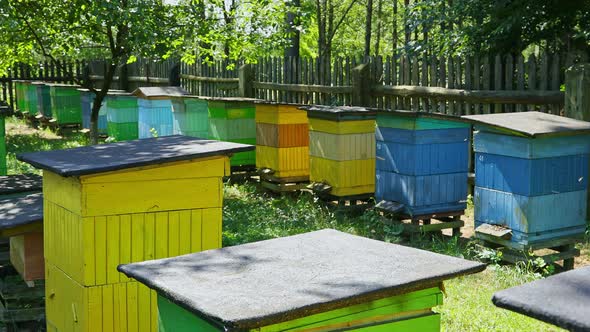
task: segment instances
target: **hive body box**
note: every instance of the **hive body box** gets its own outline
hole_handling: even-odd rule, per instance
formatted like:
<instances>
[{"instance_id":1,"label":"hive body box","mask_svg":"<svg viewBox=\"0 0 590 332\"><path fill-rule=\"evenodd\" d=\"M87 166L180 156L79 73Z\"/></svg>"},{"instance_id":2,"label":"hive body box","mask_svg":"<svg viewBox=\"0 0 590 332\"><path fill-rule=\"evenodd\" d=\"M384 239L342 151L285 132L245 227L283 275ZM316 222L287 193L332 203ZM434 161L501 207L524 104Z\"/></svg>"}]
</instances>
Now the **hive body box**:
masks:
<instances>
[{"instance_id":1,"label":"hive body box","mask_svg":"<svg viewBox=\"0 0 590 332\"><path fill-rule=\"evenodd\" d=\"M397 202L404 205L404 213L412 216L418 215L460 211L466 209L468 170L468 156L470 125L455 117L429 113L398 111L384 111L377 114L376 145L376 200Z\"/></svg>"},{"instance_id":2,"label":"hive body box","mask_svg":"<svg viewBox=\"0 0 590 332\"><path fill-rule=\"evenodd\" d=\"M331 186L330 194L339 197L356 195L373 194L375 190L375 116L376 112L358 107L341 107L313 106L304 108L308 111L310 143L310 182L324 183Z\"/></svg>"},{"instance_id":3,"label":"hive body box","mask_svg":"<svg viewBox=\"0 0 590 332\"><path fill-rule=\"evenodd\" d=\"M14 267L25 281L30 282L44 279L43 231L43 198L41 193L28 194L20 197L4 198L0 195L0 236L10 238L10 261Z\"/></svg>"},{"instance_id":4,"label":"hive body box","mask_svg":"<svg viewBox=\"0 0 590 332\"><path fill-rule=\"evenodd\" d=\"M116 271L117 264L161 258L221 247L222 179L229 172L229 154L254 148L246 145L194 139L183 136L170 136L57 151L22 154L18 158L44 170L44 226L47 322L49 331L157 331L156 294Z\"/></svg>"},{"instance_id":5,"label":"hive body box","mask_svg":"<svg viewBox=\"0 0 590 332\"><path fill-rule=\"evenodd\" d=\"M80 98L82 113L82 127L85 128L90 129L91 119L91 114L94 102L95 94L87 89L78 89L80 92ZM107 101L103 100L103 104L99 110L98 125L98 134L107 134L107 119L106 102Z\"/></svg>"},{"instance_id":6,"label":"hive body box","mask_svg":"<svg viewBox=\"0 0 590 332\"><path fill-rule=\"evenodd\" d=\"M456 276L484 270L482 264L355 236L332 230L323 230L309 233L172 258L120 266L118 270L158 291L158 300L160 331L339 331L343 330L366 331L440 331L440 316L431 310L434 306L442 304L441 282Z\"/></svg>"},{"instance_id":7,"label":"hive body box","mask_svg":"<svg viewBox=\"0 0 590 332\"><path fill-rule=\"evenodd\" d=\"M29 82L26 86L25 97L27 101L27 103L26 101L27 107L24 113L25 113L29 116L33 117L37 116L38 112L38 105L37 84L41 83L39 82Z\"/></svg>"},{"instance_id":8,"label":"hive body box","mask_svg":"<svg viewBox=\"0 0 590 332\"><path fill-rule=\"evenodd\" d=\"M132 92L138 99L138 130L139 138L145 138L169 136L173 134L172 97L181 97L189 93L180 87L141 87Z\"/></svg>"},{"instance_id":9,"label":"hive body box","mask_svg":"<svg viewBox=\"0 0 590 332\"><path fill-rule=\"evenodd\" d=\"M80 98L80 91L78 91L78 86L63 84L47 84L50 88L51 105L53 118L58 125L81 125L82 121L82 112Z\"/></svg>"},{"instance_id":10,"label":"hive body box","mask_svg":"<svg viewBox=\"0 0 590 332\"><path fill-rule=\"evenodd\" d=\"M9 112L8 106L0 106L0 175L7 175L7 156L6 139L5 118Z\"/></svg>"},{"instance_id":11,"label":"hive body box","mask_svg":"<svg viewBox=\"0 0 590 332\"><path fill-rule=\"evenodd\" d=\"M129 93L113 91L115 92L109 92L105 98L107 125L107 135L117 141L133 140L138 138L138 98Z\"/></svg>"},{"instance_id":12,"label":"hive body box","mask_svg":"<svg viewBox=\"0 0 590 332\"><path fill-rule=\"evenodd\" d=\"M176 135L182 135L201 138L207 138L209 129L208 106L207 99L194 96L185 96L181 97L172 97L173 133Z\"/></svg>"},{"instance_id":13,"label":"hive body box","mask_svg":"<svg viewBox=\"0 0 590 332\"><path fill-rule=\"evenodd\" d=\"M38 112L42 117L47 119L51 119L52 117L51 103L50 88L46 83L40 82L35 82L37 97L37 104Z\"/></svg>"},{"instance_id":14,"label":"hive body box","mask_svg":"<svg viewBox=\"0 0 590 332\"><path fill-rule=\"evenodd\" d=\"M477 236L489 239L485 234L478 232L477 228L485 224L502 226L511 230L510 241L524 245L533 244L540 241L571 237L583 234L586 228L586 208L588 168L588 159L590 152L590 123L537 112L525 112L474 116L467 117L475 122L474 146L475 154L475 224Z\"/></svg>"},{"instance_id":15,"label":"hive body box","mask_svg":"<svg viewBox=\"0 0 590 332\"><path fill-rule=\"evenodd\" d=\"M255 107L254 103L255 99L243 98L213 98L208 101L209 129L209 138L222 141L233 142L256 145L256 136ZM232 157L230 161L232 166L256 167L256 151L251 151L243 153L237 154Z\"/></svg>"},{"instance_id":16,"label":"hive body box","mask_svg":"<svg viewBox=\"0 0 590 332\"><path fill-rule=\"evenodd\" d=\"M274 171L273 176L279 179L292 179L296 181L307 181L309 177L309 132L307 115L305 111L297 109L302 105L257 102L256 107L256 167L260 169L269 169Z\"/></svg>"},{"instance_id":17,"label":"hive body box","mask_svg":"<svg viewBox=\"0 0 590 332\"><path fill-rule=\"evenodd\" d=\"M17 106L17 110L22 113L26 112L28 108L27 103L26 93L27 91L27 85L30 84L30 81L22 80L15 80L13 81L15 92L16 102Z\"/></svg>"}]
</instances>

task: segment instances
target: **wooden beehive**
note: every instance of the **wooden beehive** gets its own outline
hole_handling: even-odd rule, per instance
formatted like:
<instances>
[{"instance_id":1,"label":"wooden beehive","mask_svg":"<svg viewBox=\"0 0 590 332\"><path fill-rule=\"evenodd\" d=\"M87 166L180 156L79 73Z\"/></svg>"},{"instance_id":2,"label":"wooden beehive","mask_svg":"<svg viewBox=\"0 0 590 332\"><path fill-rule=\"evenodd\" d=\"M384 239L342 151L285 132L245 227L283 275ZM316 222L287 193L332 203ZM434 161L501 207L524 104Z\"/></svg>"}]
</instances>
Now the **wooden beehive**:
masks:
<instances>
[{"instance_id":1,"label":"wooden beehive","mask_svg":"<svg viewBox=\"0 0 590 332\"><path fill-rule=\"evenodd\" d=\"M265 102L258 102L255 104L256 110L256 167L260 169L267 169L273 172L273 176L278 179L283 179L296 182L309 180L309 132L307 115L305 111L297 109L302 105Z\"/></svg>"},{"instance_id":2,"label":"wooden beehive","mask_svg":"<svg viewBox=\"0 0 590 332\"><path fill-rule=\"evenodd\" d=\"M172 97L172 104L173 126L173 133L176 135L182 135L201 138L208 138L209 125L208 108L208 102L206 97L186 96L180 97Z\"/></svg>"},{"instance_id":3,"label":"wooden beehive","mask_svg":"<svg viewBox=\"0 0 590 332\"><path fill-rule=\"evenodd\" d=\"M172 98L188 95L187 91L179 87L141 87L135 90L132 94L138 98L138 132L139 138L143 138L160 137L173 135L173 129Z\"/></svg>"},{"instance_id":4,"label":"wooden beehive","mask_svg":"<svg viewBox=\"0 0 590 332\"><path fill-rule=\"evenodd\" d=\"M25 97L27 101L27 105L28 107L24 113L28 116L33 117L37 117L39 110L38 106L38 102L37 85L42 82L36 82L32 81L34 82L29 82L26 86Z\"/></svg>"},{"instance_id":5,"label":"wooden beehive","mask_svg":"<svg viewBox=\"0 0 590 332\"><path fill-rule=\"evenodd\" d=\"M46 83L42 82L34 82L37 92L38 112L41 117L47 119L51 119L52 117L51 103L50 88Z\"/></svg>"},{"instance_id":6,"label":"wooden beehive","mask_svg":"<svg viewBox=\"0 0 590 332\"><path fill-rule=\"evenodd\" d=\"M254 103L257 99L232 97L226 98L211 98L208 102L209 128L209 138L222 141L233 142L256 145L256 130L255 113L256 109ZM250 151L248 152L234 155L231 159L231 166L236 167L255 167L256 163L256 151Z\"/></svg>"},{"instance_id":7,"label":"wooden beehive","mask_svg":"<svg viewBox=\"0 0 590 332\"><path fill-rule=\"evenodd\" d=\"M10 238L10 261L26 283L44 279L43 230L43 198L41 192L18 197L0 199L0 236Z\"/></svg>"},{"instance_id":8,"label":"wooden beehive","mask_svg":"<svg viewBox=\"0 0 590 332\"><path fill-rule=\"evenodd\" d=\"M537 112L523 112L501 114L470 116L465 116L474 122L475 178L475 191L474 195L476 236L489 240L505 240L524 245L563 238L580 236L586 229L588 167L590 151L590 123L549 114ZM496 238L485 232L486 225L500 226L511 232L500 238Z\"/></svg>"},{"instance_id":9,"label":"wooden beehive","mask_svg":"<svg viewBox=\"0 0 590 332\"><path fill-rule=\"evenodd\" d=\"M26 93L27 91L27 85L30 84L30 81L24 80L14 80L11 82L13 82L15 90L16 104L16 111L22 113L26 112L28 108L27 103Z\"/></svg>"},{"instance_id":10,"label":"wooden beehive","mask_svg":"<svg viewBox=\"0 0 590 332\"><path fill-rule=\"evenodd\" d=\"M221 247L222 178L229 173L229 154L254 149L250 146L232 143L202 140L181 136L170 136L63 150L21 154L18 158L44 170L43 180L44 196L44 226L47 322L49 331L108 331L118 329L129 331L156 331L156 294L116 271L117 264L169 257Z\"/></svg>"},{"instance_id":11,"label":"wooden beehive","mask_svg":"<svg viewBox=\"0 0 590 332\"><path fill-rule=\"evenodd\" d=\"M117 141L133 140L138 138L138 98L129 93L116 91L113 91L108 93L105 98L107 125L107 135Z\"/></svg>"},{"instance_id":12,"label":"wooden beehive","mask_svg":"<svg viewBox=\"0 0 590 332\"><path fill-rule=\"evenodd\" d=\"M306 108L309 121L310 153L310 182L321 183L331 187L329 193L334 196L343 197L356 195L373 194L375 190L375 111L360 107L351 107L314 106Z\"/></svg>"},{"instance_id":13,"label":"wooden beehive","mask_svg":"<svg viewBox=\"0 0 590 332\"><path fill-rule=\"evenodd\" d=\"M91 114L94 102L95 94L88 89L78 89L80 92L80 98L82 113L82 127L85 128L90 129L91 121ZM107 108L106 104L107 98L103 99L103 101L99 113L97 126L99 134L107 134L108 130L107 112ZM109 90L108 94L121 93L125 93L125 90Z\"/></svg>"},{"instance_id":14,"label":"wooden beehive","mask_svg":"<svg viewBox=\"0 0 590 332\"><path fill-rule=\"evenodd\" d=\"M158 302L160 331L400 331L440 331L440 314L433 312L432 308L442 304L443 298L441 291L443 281L457 276L481 271L486 268L483 264L364 238L332 230L324 230L254 243L173 258L119 266L119 270L158 292Z\"/></svg>"},{"instance_id":15,"label":"wooden beehive","mask_svg":"<svg viewBox=\"0 0 590 332\"><path fill-rule=\"evenodd\" d=\"M54 84L46 83L50 88L50 92L52 116L57 125L82 125L82 112L80 98L80 91L78 91L79 86L63 84Z\"/></svg>"},{"instance_id":16,"label":"wooden beehive","mask_svg":"<svg viewBox=\"0 0 590 332\"><path fill-rule=\"evenodd\" d=\"M440 114L402 111L380 111L377 116L376 142L376 200L399 203L402 213L412 216L463 211L466 207L468 172L468 157L470 125L459 118Z\"/></svg>"}]
</instances>

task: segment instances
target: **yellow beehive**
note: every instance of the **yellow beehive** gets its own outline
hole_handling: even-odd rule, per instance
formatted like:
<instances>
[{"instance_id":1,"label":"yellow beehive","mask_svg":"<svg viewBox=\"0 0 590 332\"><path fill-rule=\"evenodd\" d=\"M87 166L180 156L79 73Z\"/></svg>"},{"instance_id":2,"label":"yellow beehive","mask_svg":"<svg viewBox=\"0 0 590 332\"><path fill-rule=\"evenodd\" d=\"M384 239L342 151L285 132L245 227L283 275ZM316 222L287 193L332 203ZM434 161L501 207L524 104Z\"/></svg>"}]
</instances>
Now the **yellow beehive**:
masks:
<instances>
[{"instance_id":1,"label":"yellow beehive","mask_svg":"<svg viewBox=\"0 0 590 332\"><path fill-rule=\"evenodd\" d=\"M310 135L310 182L327 184L332 188L328 194L339 197L374 194L375 180L375 112L360 107L341 107L313 106L306 108L308 112Z\"/></svg>"},{"instance_id":2,"label":"yellow beehive","mask_svg":"<svg viewBox=\"0 0 590 332\"><path fill-rule=\"evenodd\" d=\"M22 154L18 158L44 170L44 231L46 278L46 315L48 331L157 331L156 293L117 272L116 267L120 264L168 257L221 247L222 196L222 178L229 174L229 154L237 152L252 150L253 146L177 136L163 137L57 151Z\"/></svg>"},{"instance_id":3,"label":"yellow beehive","mask_svg":"<svg viewBox=\"0 0 590 332\"><path fill-rule=\"evenodd\" d=\"M306 112L298 109L298 105L274 103L256 103L257 140L256 153L256 166L260 169L269 169L273 171L273 177L279 180L283 179L287 181L307 181L309 177L309 149L308 122Z\"/></svg>"}]
</instances>

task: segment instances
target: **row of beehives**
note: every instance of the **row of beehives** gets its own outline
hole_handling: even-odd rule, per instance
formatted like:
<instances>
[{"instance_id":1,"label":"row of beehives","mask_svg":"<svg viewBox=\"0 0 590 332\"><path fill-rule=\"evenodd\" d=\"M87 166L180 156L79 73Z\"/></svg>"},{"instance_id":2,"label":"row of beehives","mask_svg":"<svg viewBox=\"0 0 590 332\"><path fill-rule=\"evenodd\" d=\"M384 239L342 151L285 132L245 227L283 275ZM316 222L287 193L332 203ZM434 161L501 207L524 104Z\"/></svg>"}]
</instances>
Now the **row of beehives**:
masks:
<instances>
[{"instance_id":1,"label":"row of beehives","mask_svg":"<svg viewBox=\"0 0 590 332\"><path fill-rule=\"evenodd\" d=\"M441 282L458 275L479 272L485 267L481 264L330 231L325 231L167 259L166 258L221 247L222 176L229 174L229 154L251 150L250 146L173 136L47 152L21 154L18 158L44 170L43 227L47 329L51 331L257 331L317 330L336 331L352 329L362 331L440 331L440 316L431 309L442 303ZM21 216L40 209L29 195L20 205L9 207L9 212ZM38 228L24 226L18 218L10 221L3 214L0 224L13 224L13 233L40 233ZM512 299L499 298L507 307ZM156 261L128 265L152 259Z\"/></svg>"},{"instance_id":2,"label":"row of beehives","mask_svg":"<svg viewBox=\"0 0 590 332\"><path fill-rule=\"evenodd\" d=\"M467 119L429 113L377 111L351 107L304 107L306 111L300 109L300 105L268 103L244 98L208 98L189 96L181 88L166 87L162 88L140 88L133 94L114 92L106 97L106 119L99 127L118 140L177 134L256 145L256 151L238 153L231 159L231 166L256 167L264 171L263 179L280 184L312 181L321 192L337 198L365 198L374 196L378 202L394 202L388 209L410 216L459 215L466 207L471 124L476 120L475 151L475 185L474 198L476 227L489 224L503 226L504 230L485 228L480 229L522 244L543 240L579 235L585 230L589 141L585 123L568 121L564 118L536 113L518 113L502 115L486 115ZM70 87L54 86L82 93L82 103L89 111L90 95ZM30 84L38 93L44 84ZM140 135L128 134L137 130Z\"/></svg>"}]
</instances>

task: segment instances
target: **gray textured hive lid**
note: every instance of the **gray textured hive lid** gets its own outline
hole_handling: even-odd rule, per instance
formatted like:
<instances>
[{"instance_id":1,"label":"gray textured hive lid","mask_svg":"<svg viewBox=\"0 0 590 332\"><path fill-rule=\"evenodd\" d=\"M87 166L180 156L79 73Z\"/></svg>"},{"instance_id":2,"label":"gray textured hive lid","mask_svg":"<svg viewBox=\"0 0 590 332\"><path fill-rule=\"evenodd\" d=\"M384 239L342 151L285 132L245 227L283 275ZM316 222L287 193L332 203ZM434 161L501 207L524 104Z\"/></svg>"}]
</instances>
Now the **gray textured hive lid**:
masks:
<instances>
[{"instance_id":1,"label":"gray textured hive lid","mask_svg":"<svg viewBox=\"0 0 590 332\"><path fill-rule=\"evenodd\" d=\"M45 83L45 85L52 87L59 87L72 88L77 89L81 87L79 85L75 85L60 83Z\"/></svg>"},{"instance_id":2,"label":"gray textured hive lid","mask_svg":"<svg viewBox=\"0 0 590 332\"><path fill-rule=\"evenodd\" d=\"M141 87L136 89L132 94L140 98L146 99L155 98L178 97L190 94L187 91L180 87L172 86L168 86L164 87Z\"/></svg>"},{"instance_id":3,"label":"gray textured hive lid","mask_svg":"<svg viewBox=\"0 0 590 332\"><path fill-rule=\"evenodd\" d=\"M10 107L6 105L0 105L0 116L5 116L10 113Z\"/></svg>"},{"instance_id":4,"label":"gray textured hive lid","mask_svg":"<svg viewBox=\"0 0 590 332\"><path fill-rule=\"evenodd\" d=\"M437 285L442 281L457 276L481 271L485 268L483 264L374 240L327 229L314 232L170 258L118 266L118 270L156 290L160 294L202 318L230 330L252 329L391 296Z\"/></svg>"},{"instance_id":5,"label":"gray textured hive lid","mask_svg":"<svg viewBox=\"0 0 590 332\"><path fill-rule=\"evenodd\" d=\"M475 123L492 127L496 129L504 130L532 137L554 135L565 135L590 133L590 122L583 121L540 112L518 112L514 113L507 113L476 115L464 116L462 117Z\"/></svg>"},{"instance_id":6,"label":"gray textured hive lid","mask_svg":"<svg viewBox=\"0 0 590 332\"><path fill-rule=\"evenodd\" d=\"M184 136L176 135L156 138L143 139L107 144L103 144L70 149L40 152L25 153L17 155L17 159L29 163L38 168L50 171L63 176L75 176L99 173L135 167L144 166L218 155L228 155L238 152L254 150L255 146L242 144L201 139Z\"/></svg>"},{"instance_id":7,"label":"gray textured hive lid","mask_svg":"<svg viewBox=\"0 0 590 332\"><path fill-rule=\"evenodd\" d=\"M18 175L0 176L0 199L2 195L6 195L20 193L24 192L41 191L42 189L42 180L41 176L33 174L21 174L23 175Z\"/></svg>"},{"instance_id":8,"label":"gray textured hive lid","mask_svg":"<svg viewBox=\"0 0 590 332\"><path fill-rule=\"evenodd\" d=\"M254 103L260 101L260 100L255 98L237 97L208 97L208 100L211 101L230 102L249 102Z\"/></svg>"},{"instance_id":9,"label":"gray textured hive lid","mask_svg":"<svg viewBox=\"0 0 590 332\"><path fill-rule=\"evenodd\" d=\"M590 331L590 267L585 267L551 276L545 279L538 280L519 286L500 291L494 294L492 301L496 306L520 313L572 331Z\"/></svg>"},{"instance_id":10,"label":"gray textured hive lid","mask_svg":"<svg viewBox=\"0 0 590 332\"><path fill-rule=\"evenodd\" d=\"M305 106L304 104L285 102L276 101L264 100L260 100L260 99L255 101L255 104L268 105L278 105L291 106L295 106L299 107L300 106Z\"/></svg>"},{"instance_id":11,"label":"gray textured hive lid","mask_svg":"<svg viewBox=\"0 0 590 332\"><path fill-rule=\"evenodd\" d=\"M299 108L307 111L308 117L312 118L329 119L337 121L355 120L370 119L374 119L378 110L369 108L352 106L335 106L313 105L311 106L303 106Z\"/></svg>"},{"instance_id":12,"label":"gray textured hive lid","mask_svg":"<svg viewBox=\"0 0 590 332\"><path fill-rule=\"evenodd\" d=\"M6 230L38 222L43 220L43 197L42 193L36 193L34 194L30 194L22 197L5 199L0 199L0 230Z\"/></svg>"}]
</instances>

